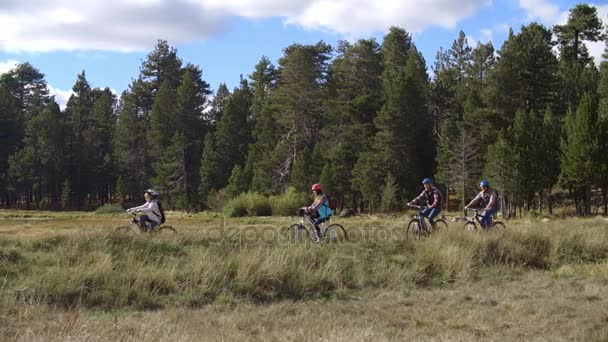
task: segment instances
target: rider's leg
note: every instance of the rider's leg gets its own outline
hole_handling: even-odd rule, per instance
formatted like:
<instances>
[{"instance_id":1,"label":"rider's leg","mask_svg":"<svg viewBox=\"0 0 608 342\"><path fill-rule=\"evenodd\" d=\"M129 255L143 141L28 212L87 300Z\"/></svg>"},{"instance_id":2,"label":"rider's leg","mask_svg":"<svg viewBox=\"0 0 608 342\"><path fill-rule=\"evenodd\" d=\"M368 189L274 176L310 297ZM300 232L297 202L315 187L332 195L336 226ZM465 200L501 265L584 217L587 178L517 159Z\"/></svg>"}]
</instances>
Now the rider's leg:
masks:
<instances>
[{"instance_id":1,"label":"rider's leg","mask_svg":"<svg viewBox=\"0 0 608 342\"><path fill-rule=\"evenodd\" d=\"M327 220L325 219L327 218L319 218L314 221L314 226L318 237L321 237L321 233L319 225Z\"/></svg>"},{"instance_id":2,"label":"rider's leg","mask_svg":"<svg viewBox=\"0 0 608 342\"><path fill-rule=\"evenodd\" d=\"M441 210L438 208L428 208L422 211L422 215L428 218L429 221L434 227L435 223L434 218L438 216Z\"/></svg>"},{"instance_id":3,"label":"rider's leg","mask_svg":"<svg viewBox=\"0 0 608 342\"><path fill-rule=\"evenodd\" d=\"M148 230L148 227L151 226L151 225L153 221L146 215L142 215L141 217L140 215L140 222L143 228L147 230ZM150 225L146 224L149 223L150 223Z\"/></svg>"},{"instance_id":4,"label":"rider's leg","mask_svg":"<svg viewBox=\"0 0 608 342\"><path fill-rule=\"evenodd\" d=\"M495 209L492 209L488 210L484 210L481 215L482 217L481 219L482 227L486 229L492 226L493 220L492 222L492 217L496 212L496 210Z\"/></svg>"}]
</instances>

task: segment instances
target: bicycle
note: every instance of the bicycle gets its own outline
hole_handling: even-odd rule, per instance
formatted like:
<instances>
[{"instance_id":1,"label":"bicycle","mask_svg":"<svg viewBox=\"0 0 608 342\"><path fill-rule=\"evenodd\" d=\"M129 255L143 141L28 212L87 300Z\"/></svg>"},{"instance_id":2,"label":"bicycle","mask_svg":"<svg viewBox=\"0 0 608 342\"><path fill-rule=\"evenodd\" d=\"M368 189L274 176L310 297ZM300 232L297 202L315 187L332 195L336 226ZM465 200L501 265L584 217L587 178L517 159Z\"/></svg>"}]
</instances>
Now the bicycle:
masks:
<instances>
[{"instance_id":1,"label":"bicycle","mask_svg":"<svg viewBox=\"0 0 608 342\"><path fill-rule=\"evenodd\" d=\"M162 232L175 234L178 232L172 226L166 225L162 223L157 226L154 230L150 231L142 225L140 221L136 219L137 214L133 212L129 212L132 216L130 223L126 225L115 228L117 232L129 232L131 231L139 233L147 233L158 234Z\"/></svg>"},{"instance_id":2,"label":"bicycle","mask_svg":"<svg viewBox=\"0 0 608 342\"><path fill-rule=\"evenodd\" d=\"M409 239L409 236L412 235L417 239L421 239L426 237L433 232L446 229L448 228L448 224L445 219L441 218L435 220L435 224L428 228L425 221L425 217L422 212L427 208L425 206L409 205L409 207L413 208L418 209L418 213L414 215L413 219L409 221L406 230L406 239Z\"/></svg>"},{"instance_id":3,"label":"bicycle","mask_svg":"<svg viewBox=\"0 0 608 342\"><path fill-rule=\"evenodd\" d=\"M470 231L475 231L478 229L478 225L483 228L481 221L482 215L480 214L478 209L467 209L467 211L473 211L475 214L471 217L465 216L468 221L464 224L465 230ZM488 228L483 230L488 230L496 228L506 229L506 225L502 222L497 220L493 220L493 224Z\"/></svg>"},{"instance_id":4,"label":"bicycle","mask_svg":"<svg viewBox=\"0 0 608 342\"><path fill-rule=\"evenodd\" d=\"M326 242L330 243L335 242L342 242L348 240L345 228L339 224L330 224L330 217L324 222L319 225L320 235L317 240L317 233L313 219L308 215L304 214L302 210L298 210L298 216L300 216L300 222L287 227L284 234L289 242L303 242L308 239L310 239L314 242Z\"/></svg>"}]
</instances>

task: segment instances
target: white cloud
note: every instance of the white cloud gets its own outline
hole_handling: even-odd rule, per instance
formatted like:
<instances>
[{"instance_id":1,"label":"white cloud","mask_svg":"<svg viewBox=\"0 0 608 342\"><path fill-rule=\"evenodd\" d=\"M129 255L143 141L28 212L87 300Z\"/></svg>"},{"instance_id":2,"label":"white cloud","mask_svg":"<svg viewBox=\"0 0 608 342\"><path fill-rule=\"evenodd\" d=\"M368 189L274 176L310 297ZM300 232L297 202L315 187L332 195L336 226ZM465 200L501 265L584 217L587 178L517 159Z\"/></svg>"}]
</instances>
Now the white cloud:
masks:
<instances>
[{"instance_id":1,"label":"white cloud","mask_svg":"<svg viewBox=\"0 0 608 342\"><path fill-rule=\"evenodd\" d=\"M492 40L493 35L493 31L489 29L481 29L480 32L486 41L488 41Z\"/></svg>"},{"instance_id":2,"label":"white cloud","mask_svg":"<svg viewBox=\"0 0 608 342\"><path fill-rule=\"evenodd\" d=\"M59 105L62 110L65 109L65 108L70 97L74 92L70 89L71 90L64 90L56 88L50 85L46 85L49 90L50 95L54 95L55 96L55 100Z\"/></svg>"},{"instance_id":3,"label":"white cloud","mask_svg":"<svg viewBox=\"0 0 608 342\"><path fill-rule=\"evenodd\" d=\"M175 44L202 40L227 28L231 16L250 18L282 18L286 24L296 25L309 29L325 30L345 35L361 35L385 30L392 25L402 26L413 32L419 32L431 26L453 27L461 20L474 14L480 7L490 4L491 0L280 0L117 0L95 1L51 0L1 0L0 5L0 20L3 24L0 33L0 50L15 52L23 51L40 52L59 50L100 50L127 51L148 49L159 38L166 39Z\"/></svg>"},{"instance_id":4,"label":"white cloud","mask_svg":"<svg viewBox=\"0 0 608 342\"><path fill-rule=\"evenodd\" d=\"M540 19L543 23L548 24L553 24L559 19L560 15L560 9L558 5L554 4L547 0L519 0L520 7L524 9L527 13L529 20L533 20Z\"/></svg>"},{"instance_id":5,"label":"white cloud","mask_svg":"<svg viewBox=\"0 0 608 342\"><path fill-rule=\"evenodd\" d=\"M16 67L19 62L19 61L11 59L8 60L4 62L0 62L0 75L4 74L4 73L8 72Z\"/></svg>"}]
</instances>

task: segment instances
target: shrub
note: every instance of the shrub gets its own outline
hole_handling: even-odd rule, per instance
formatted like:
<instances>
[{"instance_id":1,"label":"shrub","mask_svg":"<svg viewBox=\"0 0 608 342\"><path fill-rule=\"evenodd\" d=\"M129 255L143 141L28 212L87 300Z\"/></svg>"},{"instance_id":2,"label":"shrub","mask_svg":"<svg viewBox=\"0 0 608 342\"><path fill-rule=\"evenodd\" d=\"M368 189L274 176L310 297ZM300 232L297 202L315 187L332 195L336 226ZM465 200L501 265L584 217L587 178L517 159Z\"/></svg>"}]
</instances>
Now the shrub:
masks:
<instances>
[{"instance_id":1,"label":"shrub","mask_svg":"<svg viewBox=\"0 0 608 342\"><path fill-rule=\"evenodd\" d=\"M266 196L256 193L243 193L228 202L224 210L226 215L231 217L254 216L268 216L272 215L272 208L269 200Z\"/></svg>"},{"instance_id":2,"label":"shrub","mask_svg":"<svg viewBox=\"0 0 608 342\"><path fill-rule=\"evenodd\" d=\"M276 196L272 196L270 199L270 203L272 207L272 214L276 216L293 216L299 208L306 205L308 199L306 193L297 192L295 188L289 187L283 194Z\"/></svg>"}]
</instances>

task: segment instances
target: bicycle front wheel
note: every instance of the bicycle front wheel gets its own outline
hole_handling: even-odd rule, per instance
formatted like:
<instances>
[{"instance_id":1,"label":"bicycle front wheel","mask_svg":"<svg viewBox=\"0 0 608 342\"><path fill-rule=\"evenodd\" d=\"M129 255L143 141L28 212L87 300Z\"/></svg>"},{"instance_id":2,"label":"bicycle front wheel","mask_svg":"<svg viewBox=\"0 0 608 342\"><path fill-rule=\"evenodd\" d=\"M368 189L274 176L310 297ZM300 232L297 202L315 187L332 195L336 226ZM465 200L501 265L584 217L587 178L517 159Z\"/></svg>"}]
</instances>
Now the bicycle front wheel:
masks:
<instances>
[{"instance_id":1,"label":"bicycle front wheel","mask_svg":"<svg viewBox=\"0 0 608 342\"><path fill-rule=\"evenodd\" d=\"M506 225L503 222L499 221L494 221L492 228L495 229L500 229L498 230L506 229Z\"/></svg>"},{"instance_id":2,"label":"bicycle front wheel","mask_svg":"<svg viewBox=\"0 0 608 342\"><path fill-rule=\"evenodd\" d=\"M409 222L407 227L406 234L406 239L408 239L411 237L414 239L421 239L425 238L428 234L428 232L422 227L421 226L419 221L414 219Z\"/></svg>"},{"instance_id":3,"label":"bicycle front wheel","mask_svg":"<svg viewBox=\"0 0 608 342\"><path fill-rule=\"evenodd\" d=\"M134 232L137 232L137 228L131 225L125 225L123 226L118 227L114 230L117 232L124 233Z\"/></svg>"},{"instance_id":4,"label":"bicycle front wheel","mask_svg":"<svg viewBox=\"0 0 608 342\"><path fill-rule=\"evenodd\" d=\"M303 226L299 224L293 224L286 229L284 234L286 238L288 241L293 243L298 242L302 242L308 239L309 239L309 234L307 229Z\"/></svg>"},{"instance_id":5,"label":"bicycle front wheel","mask_svg":"<svg viewBox=\"0 0 608 342\"><path fill-rule=\"evenodd\" d=\"M447 221L443 219L440 219L435 221L435 225L433 227L433 232L435 232L443 230L447 230L448 226L448 225Z\"/></svg>"},{"instance_id":6,"label":"bicycle front wheel","mask_svg":"<svg viewBox=\"0 0 608 342\"><path fill-rule=\"evenodd\" d=\"M345 228L339 224L331 224L327 229L324 234L324 239L328 242L343 242L347 240L347 234Z\"/></svg>"},{"instance_id":7,"label":"bicycle front wheel","mask_svg":"<svg viewBox=\"0 0 608 342\"><path fill-rule=\"evenodd\" d=\"M468 222L464 224L465 231L476 231L477 229L477 225L473 222Z\"/></svg>"},{"instance_id":8,"label":"bicycle front wheel","mask_svg":"<svg viewBox=\"0 0 608 342\"><path fill-rule=\"evenodd\" d=\"M162 226L155 231L157 234L161 234L172 235L177 234L177 233L176 229L171 226Z\"/></svg>"}]
</instances>

